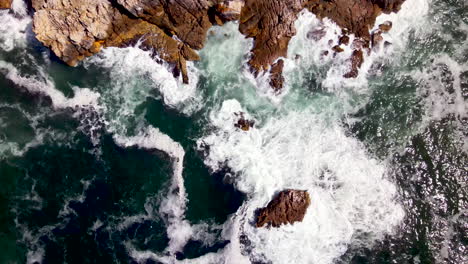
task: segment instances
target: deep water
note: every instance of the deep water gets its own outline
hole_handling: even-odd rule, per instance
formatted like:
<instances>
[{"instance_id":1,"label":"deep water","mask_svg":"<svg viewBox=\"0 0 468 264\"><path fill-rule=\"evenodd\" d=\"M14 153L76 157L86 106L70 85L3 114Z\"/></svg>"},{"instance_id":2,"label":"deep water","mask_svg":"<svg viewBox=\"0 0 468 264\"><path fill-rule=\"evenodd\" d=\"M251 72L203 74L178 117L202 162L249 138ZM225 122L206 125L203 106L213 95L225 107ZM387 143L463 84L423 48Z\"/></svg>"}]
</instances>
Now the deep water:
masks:
<instances>
[{"instance_id":1,"label":"deep water","mask_svg":"<svg viewBox=\"0 0 468 264\"><path fill-rule=\"evenodd\" d=\"M357 80L342 79L350 49L332 58L319 55L328 48L328 39L338 39L340 29L329 21L322 23L312 14L304 12L296 23L297 35L291 41L285 65L286 88L281 96L271 95L261 76L255 80L247 71L246 62L252 41L244 38L233 23L211 29L204 49L200 51L201 61L189 65L191 85L184 85L172 76L169 66L156 63L149 53L134 47L122 49L108 48L74 67L66 66L35 39L31 29L31 21L21 0L15 0L14 11L0 11L0 249L0 263L415 263L468 263L468 6L465 0L407 0L400 13L378 17L379 22L391 19L394 29L383 37L393 45L369 54ZM273 230L254 228L254 211L263 206L278 192L287 188L304 189L310 191L312 203L303 222ZM239 111L255 122L255 127L246 132L234 127ZM328 33L324 39L316 41L307 38L308 32L316 26L323 26Z\"/></svg>"}]
</instances>

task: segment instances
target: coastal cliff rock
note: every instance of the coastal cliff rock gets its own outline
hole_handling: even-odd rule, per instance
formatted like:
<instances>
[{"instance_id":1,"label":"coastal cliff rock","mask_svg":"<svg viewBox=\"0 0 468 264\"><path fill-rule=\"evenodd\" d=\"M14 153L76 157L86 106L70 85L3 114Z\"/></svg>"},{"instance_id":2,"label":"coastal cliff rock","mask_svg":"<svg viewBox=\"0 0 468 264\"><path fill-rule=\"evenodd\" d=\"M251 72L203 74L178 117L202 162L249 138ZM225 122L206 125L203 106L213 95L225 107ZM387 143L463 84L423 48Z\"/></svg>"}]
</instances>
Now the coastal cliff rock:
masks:
<instances>
[{"instance_id":1,"label":"coastal cliff rock","mask_svg":"<svg viewBox=\"0 0 468 264\"><path fill-rule=\"evenodd\" d=\"M285 81L282 75L284 61L280 58L286 56L289 41L297 33L294 24L299 14L305 7L320 18L330 18L349 34L353 34L363 42L354 50L362 50L351 58L351 70L345 77L356 77L363 58L362 49L368 51L373 41L370 30L374 25L376 17L383 12L387 13L398 11L405 0L219 0L36 0L30 0L35 11L33 28L38 40L48 47L63 61L72 66L85 58L99 52L102 47L125 47L139 42L141 48L154 51L159 58L171 65L175 76L182 75L183 83L189 83L186 65L187 61L195 61L200 59L196 51L203 48L208 29L214 25L221 25L225 22L239 20L239 29L246 37L255 39L251 53L249 63L252 72L255 76L263 72L270 73L270 84L276 93L280 93ZM339 41L346 43L346 36Z\"/></svg>"},{"instance_id":2,"label":"coastal cliff rock","mask_svg":"<svg viewBox=\"0 0 468 264\"><path fill-rule=\"evenodd\" d=\"M98 0L54 0L50 1L40 0L33 0L32 4L35 11L33 28L38 40L46 46L50 47L54 53L66 63L72 66L81 60L98 52L101 48L110 46L123 47L134 44L141 38L141 48L155 51L161 59L174 66L175 75L182 73L184 82L188 82L186 66L186 61L198 60L199 56L192 48L201 49L205 36L204 32L212 25L207 19L200 21L195 18L199 13L208 12L209 2L197 1L183 1L183 6L174 2L165 10L159 1L130 1L120 0L116 1Z\"/></svg>"},{"instance_id":3,"label":"coastal cliff rock","mask_svg":"<svg viewBox=\"0 0 468 264\"><path fill-rule=\"evenodd\" d=\"M241 13L239 29L241 33L250 38L254 38L254 45L251 51L252 55L249 63L253 70L254 74L264 71L269 70L272 64L280 57L286 57L288 44L291 38L295 35L296 31L294 26L298 13L304 8L305 0L287 0L283 1L269 0L246 0L246 1Z\"/></svg>"},{"instance_id":4,"label":"coastal cliff rock","mask_svg":"<svg viewBox=\"0 0 468 264\"><path fill-rule=\"evenodd\" d=\"M12 0L0 0L0 9L9 9L11 8Z\"/></svg>"},{"instance_id":5,"label":"coastal cliff rock","mask_svg":"<svg viewBox=\"0 0 468 264\"><path fill-rule=\"evenodd\" d=\"M286 190L279 193L273 200L268 203L267 207L260 209L259 213L257 218L256 227L262 227L265 225L269 226L278 227L284 224L292 224L298 221L302 221L308 208L310 204L310 197L307 191L295 190Z\"/></svg>"}]
</instances>

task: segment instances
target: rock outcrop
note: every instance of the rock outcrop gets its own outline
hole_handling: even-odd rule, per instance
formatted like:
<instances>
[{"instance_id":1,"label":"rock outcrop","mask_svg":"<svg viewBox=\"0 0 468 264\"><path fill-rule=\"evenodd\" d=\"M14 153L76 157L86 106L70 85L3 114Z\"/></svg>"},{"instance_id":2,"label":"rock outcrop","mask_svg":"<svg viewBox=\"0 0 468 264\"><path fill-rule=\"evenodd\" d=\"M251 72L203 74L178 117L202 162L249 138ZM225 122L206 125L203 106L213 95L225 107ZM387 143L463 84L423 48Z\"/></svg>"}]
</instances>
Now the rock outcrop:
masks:
<instances>
[{"instance_id":1,"label":"rock outcrop","mask_svg":"<svg viewBox=\"0 0 468 264\"><path fill-rule=\"evenodd\" d=\"M141 39L141 47L155 51L161 59L173 65L175 75L182 73L184 82L188 82L186 66L186 61L198 60L200 56L193 50L202 48L207 29L212 26L208 16L208 9L214 4L207 1L169 1L131 0L54 0L50 1L40 0L33 0L32 3L35 10L34 21L34 31L38 39L45 45L51 48L56 55L69 65L75 65L81 60L98 52L101 48L110 46L123 47L134 44Z\"/></svg>"},{"instance_id":2,"label":"rock outcrop","mask_svg":"<svg viewBox=\"0 0 468 264\"><path fill-rule=\"evenodd\" d=\"M286 56L289 42L296 32L294 24L300 11L306 8L321 18L328 17L348 32L340 39L340 44L348 45L349 39L348 34L353 34L363 42L356 50L368 50L373 42L370 30L379 14L398 11L404 0L227 0L53 0L30 0L35 11L33 28L38 40L48 47L61 59L69 65L75 65L81 60L98 52L103 47L123 47L139 43L141 48L154 51L159 57L173 67L175 76L181 75L184 82L189 83L186 65L187 61L200 60L196 51L203 47L208 29L214 25L220 25L228 21L239 20L239 29L246 37L255 39L251 52L249 64L254 75L264 72L270 73L270 84L278 94L285 82L282 74L284 62L281 58ZM350 73L345 77L356 77L362 61L360 52L352 57ZM386 24L380 31L390 28Z\"/></svg>"},{"instance_id":3,"label":"rock outcrop","mask_svg":"<svg viewBox=\"0 0 468 264\"><path fill-rule=\"evenodd\" d=\"M11 8L12 0L0 0L0 9L9 9Z\"/></svg>"},{"instance_id":4,"label":"rock outcrop","mask_svg":"<svg viewBox=\"0 0 468 264\"><path fill-rule=\"evenodd\" d=\"M307 191L295 190L286 190L279 193L273 200L268 203L267 207L260 209L259 212L256 223L257 227L269 226L278 227L284 224L292 224L295 222L302 221L308 208L310 204L310 197Z\"/></svg>"}]
</instances>

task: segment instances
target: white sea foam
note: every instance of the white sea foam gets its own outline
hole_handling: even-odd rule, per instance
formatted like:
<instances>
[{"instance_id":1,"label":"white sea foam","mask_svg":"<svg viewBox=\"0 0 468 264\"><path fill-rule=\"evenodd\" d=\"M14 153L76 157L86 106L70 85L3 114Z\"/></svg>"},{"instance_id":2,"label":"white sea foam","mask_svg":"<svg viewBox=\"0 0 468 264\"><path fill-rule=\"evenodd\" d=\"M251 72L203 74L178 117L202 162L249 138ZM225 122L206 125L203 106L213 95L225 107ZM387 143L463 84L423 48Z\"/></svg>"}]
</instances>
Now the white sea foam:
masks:
<instances>
[{"instance_id":1,"label":"white sea foam","mask_svg":"<svg viewBox=\"0 0 468 264\"><path fill-rule=\"evenodd\" d=\"M398 13L382 14L377 19L375 27L386 21L391 21L393 26L389 33L382 34L384 40L394 44L387 48L374 49L368 54L364 51L364 62L359 71L358 77L349 79L342 77L349 70L350 64L349 59L353 51L350 45L340 45L345 51L333 55L332 46L338 44L338 38L342 31L335 23L328 19L321 20L305 9L301 14L295 24L298 33L291 39L288 49L288 54L284 69L287 85L302 87L310 74L311 70L315 73L314 77L323 87L339 96L349 96L348 89L357 94L366 94L370 92L367 80L369 71L376 61L405 51L409 35L416 30L422 29L428 10L428 0L407 0ZM310 39L310 32L321 28L324 34L319 40ZM350 35L350 44L354 39L354 35ZM329 51L329 55L324 55L323 51Z\"/></svg>"},{"instance_id":2,"label":"white sea foam","mask_svg":"<svg viewBox=\"0 0 468 264\"><path fill-rule=\"evenodd\" d=\"M17 85L27 90L32 93L38 93L47 96L51 99L54 108L81 107L87 105L98 105L97 101L99 97L99 94L94 92L87 88L72 87L75 93L75 96L71 98L67 98L62 92L56 89L54 84L42 70L39 71L39 75L35 76L28 76L22 75L18 69L13 64L2 61L0 61L0 70L6 71L6 77Z\"/></svg>"},{"instance_id":3,"label":"white sea foam","mask_svg":"<svg viewBox=\"0 0 468 264\"><path fill-rule=\"evenodd\" d=\"M425 102L426 113L425 117L426 121L433 120L438 120L451 114L453 114L459 118L468 118L468 108L462 94L461 81L460 77L463 72L468 72L468 63L462 64L457 62L447 54L435 55L430 66L421 71L414 71L412 75L414 79L419 80L418 92Z\"/></svg>"},{"instance_id":4,"label":"white sea foam","mask_svg":"<svg viewBox=\"0 0 468 264\"><path fill-rule=\"evenodd\" d=\"M150 51L144 51L136 47L129 47L127 48L108 48L104 49L98 54L85 60L84 65L87 69L94 65L110 72L110 87L104 87L101 92L105 103L110 107L115 107L121 109L120 116L125 116L133 113L135 107L143 102L149 96L151 91L156 90L160 92L166 105L176 108L184 113L189 114L196 110L200 107L199 103L200 99L197 95L198 72L191 62L187 63L188 71L190 82L188 85L183 84L181 78L178 79L174 77L168 65L156 62ZM113 105L115 101L123 101L124 104Z\"/></svg>"},{"instance_id":5,"label":"white sea foam","mask_svg":"<svg viewBox=\"0 0 468 264\"><path fill-rule=\"evenodd\" d=\"M17 47L22 48L26 47L27 39L27 32L30 28L32 19L27 15L27 10L24 1L20 0L14 0L12 4L12 13L8 10L0 10L0 48L6 51L10 51Z\"/></svg>"},{"instance_id":6,"label":"white sea foam","mask_svg":"<svg viewBox=\"0 0 468 264\"><path fill-rule=\"evenodd\" d=\"M318 114L309 111L289 113L281 117L271 118L261 127L245 132L234 127L236 117L234 113L244 111L236 100L226 100L218 112L212 112L211 123L219 129L198 141L200 149L209 146L209 153L205 161L214 171L224 164L238 173L235 185L240 190L249 194L247 203L231 220L231 224L239 224L240 232L246 235L252 244L250 259L263 260L268 259L276 263L330 263L346 251L348 245L357 241L359 235L365 234L365 239L361 238L360 242L370 244L392 230L400 221L404 214L399 204L394 201L396 190L395 186L385 179L385 166L368 155L361 144L355 139L347 137L339 125L326 123ZM278 191L289 188L304 189L310 193L312 202L303 222L275 229L255 228L252 224L255 209L263 207ZM231 237L231 241L235 241L236 237ZM238 249L238 254L245 253Z\"/></svg>"},{"instance_id":7,"label":"white sea foam","mask_svg":"<svg viewBox=\"0 0 468 264\"><path fill-rule=\"evenodd\" d=\"M162 151L166 153L171 157L173 164L173 175L168 193L161 202L159 210L160 215L166 221L167 227L167 232L170 242L166 251L173 255L182 249L192 235L192 229L188 221L184 219L186 204L186 194L183 177L183 162L185 153L181 145L173 140L168 136L160 132L158 128L148 127L145 131L141 131L138 135L131 137L125 137L118 135L114 136L115 142L123 147L129 147L134 146L146 149L154 149Z\"/></svg>"}]
</instances>

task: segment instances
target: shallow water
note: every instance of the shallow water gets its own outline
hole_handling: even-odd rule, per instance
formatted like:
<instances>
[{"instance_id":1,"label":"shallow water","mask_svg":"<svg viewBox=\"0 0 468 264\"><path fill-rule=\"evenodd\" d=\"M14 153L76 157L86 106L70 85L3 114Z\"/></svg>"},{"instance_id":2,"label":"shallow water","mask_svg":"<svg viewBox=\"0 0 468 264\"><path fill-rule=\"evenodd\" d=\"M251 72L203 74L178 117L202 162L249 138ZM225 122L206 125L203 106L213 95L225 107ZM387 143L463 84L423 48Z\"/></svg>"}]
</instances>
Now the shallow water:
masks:
<instances>
[{"instance_id":1,"label":"shallow water","mask_svg":"<svg viewBox=\"0 0 468 264\"><path fill-rule=\"evenodd\" d=\"M296 23L297 35L292 39L285 62L286 89L277 97L270 92L263 77L253 78L245 66L252 41L239 34L235 22L212 28L205 47L200 53L202 61L189 65L191 85L186 85L173 77L167 65L156 64L149 53L133 47L123 49L109 48L73 68L64 65L34 39L29 18L21 0L15 0L14 12L0 11L0 188L0 231L1 263L319 263L467 263L468 202L467 197L468 165L468 5L462 0L407 0L399 14L382 15L377 22L392 20L393 30L383 37L393 45L367 56L359 77L353 80L342 78L349 49L333 58L320 56L328 48L328 39L338 39L340 29L330 21L321 22L312 14L304 11ZM308 189L312 202L303 222L274 229L256 228L252 225L256 209L264 206L277 192L287 188ZM255 127L246 133L234 127L238 112L255 121ZM327 36L317 42L306 37L310 29L318 26L326 28Z\"/></svg>"}]
</instances>

